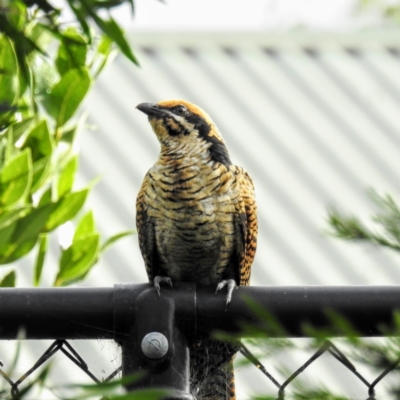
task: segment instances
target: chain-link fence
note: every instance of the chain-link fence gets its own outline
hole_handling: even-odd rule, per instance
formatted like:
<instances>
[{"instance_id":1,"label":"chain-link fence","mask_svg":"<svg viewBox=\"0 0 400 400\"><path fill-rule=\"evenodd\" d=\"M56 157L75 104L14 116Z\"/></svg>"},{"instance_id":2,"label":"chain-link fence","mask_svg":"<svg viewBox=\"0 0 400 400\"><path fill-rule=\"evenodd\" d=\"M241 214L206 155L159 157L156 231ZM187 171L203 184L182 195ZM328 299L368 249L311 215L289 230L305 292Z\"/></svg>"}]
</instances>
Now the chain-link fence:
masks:
<instances>
[{"instance_id":1,"label":"chain-link fence","mask_svg":"<svg viewBox=\"0 0 400 400\"><path fill-rule=\"evenodd\" d=\"M370 381L360 373L348 357L330 340L326 340L304 363L283 381L279 382L279 379L269 372L266 365L275 363L273 359L263 363L256 357L252 353L243 342L240 346L240 353L251 363L266 376L266 378L277 387L276 400L284 400L286 391L290 389L290 386L299 375L306 371L306 369L324 354L329 354L343 366L349 373L354 375L365 387L365 393L360 393L360 398L371 400L379 400L375 395L375 387L391 372L397 368L400 363L400 357L379 373L374 380ZM29 378L54 357L61 354L73 362L89 379L95 383L108 382L117 376L121 371L123 367L118 367L109 375L100 379L94 375L89 366L67 340L55 340L31 367L23 374L16 379L5 372L4 366L0 362L0 374L4 380L9 386L9 391L10 397L14 400L20 399L21 387L23 392L25 386L29 385Z\"/></svg>"},{"instance_id":2,"label":"chain-link fence","mask_svg":"<svg viewBox=\"0 0 400 400\"><path fill-rule=\"evenodd\" d=\"M400 363L400 357L398 358L387 367L382 370L372 381L370 381L358 371L354 364L351 361L332 341L326 340L304 363L283 381L279 382L277 378L270 373L262 362L253 355L246 346L242 344L240 352L266 376L277 388L277 393L276 400L283 400L285 397L285 393L297 377L304 372L318 359L324 354L330 354L333 358L339 362L341 366L351 374L353 374L365 387L365 393L359 393L359 399L378 400L375 396L375 388L388 374L396 369Z\"/></svg>"},{"instance_id":3,"label":"chain-link fence","mask_svg":"<svg viewBox=\"0 0 400 400\"><path fill-rule=\"evenodd\" d=\"M20 397L20 388L31 376L35 372L57 354L62 354L70 360L94 382L96 383L107 382L111 380L120 373L122 368L120 367L116 369L108 376L100 380L91 372L88 365L68 341L64 340L55 340L40 357L31 368L30 368L23 374L15 380L5 371L3 364L0 361L0 374L3 378L10 386L10 394L12 399L18 400Z\"/></svg>"},{"instance_id":4,"label":"chain-link fence","mask_svg":"<svg viewBox=\"0 0 400 400\"><path fill-rule=\"evenodd\" d=\"M95 383L108 382L121 372L124 377L147 367L144 363L139 341L151 332L164 332L167 340L175 340L167 359L153 360L151 367L157 366L157 362L172 363L166 375L154 376L150 379L137 382L127 390L133 390L137 388L170 387L184 393L189 378L175 368L173 359L180 357L179 366L188 362L186 351L180 352L178 348L185 348L186 342L184 336L196 334L209 335L216 329L248 338L256 332L261 332L270 323L265 318L265 310L281 324L282 332L265 330L266 337L311 337L301 328L304 322L318 328L325 328L330 324L325 311L334 311L344 316L358 331L359 336L383 336L382 327L396 326L395 310L400 309L400 288L396 286L390 287L349 287L241 288L242 294L237 294L226 311L223 296L215 296L212 290L198 288L194 285L176 284L173 290L165 289L160 299L148 285L118 285L114 288L94 289L0 289L0 339L16 339L18 330L24 329L25 338L47 339L52 337L56 339L31 367L23 374L17 377L8 374L6 366L0 365L0 375L9 386L11 398L17 400L24 391L34 373L56 356L64 355ZM242 343L239 350L246 359L257 367L276 388L276 399L281 400L294 388L299 377L313 365L324 353L338 362L341 367L365 386L365 393L360 394L360 398L371 400L388 400L375 396L375 387L400 365L400 357L393 359L385 365L374 365L375 369L383 367L372 380L356 368L354 362L330 340L325 340L300 366L288 371L285 377L271 372L274 360L269 357L263 363ZM90 367L67 339L113 339L120 344L122 353L122 365L106 377L97 378Z\"/></svg>"}]
</instances>

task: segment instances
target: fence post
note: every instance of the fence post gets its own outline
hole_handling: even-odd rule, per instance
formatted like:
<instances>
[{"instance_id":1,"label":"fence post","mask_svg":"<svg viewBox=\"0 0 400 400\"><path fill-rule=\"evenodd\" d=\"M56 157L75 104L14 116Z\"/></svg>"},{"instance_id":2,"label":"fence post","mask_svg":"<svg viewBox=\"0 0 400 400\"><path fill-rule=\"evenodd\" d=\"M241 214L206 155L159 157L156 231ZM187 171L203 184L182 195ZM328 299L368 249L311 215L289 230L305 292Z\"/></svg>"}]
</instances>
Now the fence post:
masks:
<instances>
[{"instance_id":1,"label":"fence post","mask_svg":"<svg viewBox=\"0 0 400 400\"><path fill-rule=\"evenodd\" d=\"M121 284L114 287L114 324L115 340L121 345L122 353L122 373L123 377L129 376L142 370L144 374L126 385L129 391L140 389L167 389L171 394L163 400L194 400L189 391L189 352L186 338L178 327L175 314L175 302L173 297L168 295L169 290L163 287L160 298L155 291L147 285L143 286Z\"/></svg>"}]
</instances>

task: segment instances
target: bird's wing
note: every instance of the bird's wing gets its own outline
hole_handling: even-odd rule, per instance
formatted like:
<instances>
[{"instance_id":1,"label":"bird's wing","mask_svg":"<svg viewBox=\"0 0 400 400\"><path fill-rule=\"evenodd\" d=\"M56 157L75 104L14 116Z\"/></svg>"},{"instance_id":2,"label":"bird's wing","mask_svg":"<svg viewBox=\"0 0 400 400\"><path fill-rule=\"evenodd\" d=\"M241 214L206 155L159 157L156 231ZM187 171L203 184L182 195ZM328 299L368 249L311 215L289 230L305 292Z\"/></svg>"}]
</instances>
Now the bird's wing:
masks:
<instances>
[{"instance_id":1,"label":"bird's wing","mask_svg":"<svg viewBox=\"0 0 400 400\"><path fill-rule=\"evenodd\" d=\"M237 179L239 190L239 199L237 212L239 216L239 222L241 229L242 241L243 245L239 252L239 269L240 285L245 286L249 285L252 264L254 259L257 245L258 224L257 219L257 210L254 187L252 179L244 169L240 167L235 167L235 174L237 175Z\"/></svg>"},{"instance_id":2,"label":"bird's wing","mask_svg":"<svg viewBox=\"0 0 400 400\"><path fill-rule=\"evenodd\" d=\"M149 174L146 174L136 200L136 223L139 240L139 245L145 264L147 274L150 281L152 281L156 275L155 271L157 255L156 250L154 226L148 214L148 208L146 194L150 187Z\"/></svg>"}]
</instances>

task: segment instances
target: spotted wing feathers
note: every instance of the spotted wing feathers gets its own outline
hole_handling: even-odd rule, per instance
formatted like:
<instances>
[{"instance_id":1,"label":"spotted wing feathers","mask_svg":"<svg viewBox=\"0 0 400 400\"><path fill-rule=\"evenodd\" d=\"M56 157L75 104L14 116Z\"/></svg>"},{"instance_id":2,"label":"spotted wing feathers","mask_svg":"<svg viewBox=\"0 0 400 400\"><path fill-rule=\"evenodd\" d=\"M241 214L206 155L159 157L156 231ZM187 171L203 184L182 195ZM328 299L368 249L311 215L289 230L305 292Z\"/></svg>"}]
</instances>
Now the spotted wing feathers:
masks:
<instances>
[{"instance_id":1,"label":"spotted wing feathers","mask_svg":"<svg viewBox=\"0 0 400 400\"><path fill-rule=\"evenodd\" d=\"M237 178L240 193L237 211L241 228L242 241L243 245L241 251L239 251L239 266L240 286L248 286L251 272L251 268L255 255L257 244L258 223L257 222L257 208L255 200L255 195L254 186L252 180L248 174L242 167L234 166L233 168Z\"/></svg>"},{"instance_id":2,"label":"spotted wing feathers","mask_svg":"<svg viewBox=\"0 0 400 400\"><path fill-rule=\"evenodd\" d=\"M154 271L157 255L157 251L155 241L155 236L154 227L148 215L147 208L146 195L149 184L149 174L147 174L144 179L137 197L136 206L136 224L138 233L140 250L144 259L146 271L150 282L153 280L157 273Z\"/></svg>"}]
</instances>

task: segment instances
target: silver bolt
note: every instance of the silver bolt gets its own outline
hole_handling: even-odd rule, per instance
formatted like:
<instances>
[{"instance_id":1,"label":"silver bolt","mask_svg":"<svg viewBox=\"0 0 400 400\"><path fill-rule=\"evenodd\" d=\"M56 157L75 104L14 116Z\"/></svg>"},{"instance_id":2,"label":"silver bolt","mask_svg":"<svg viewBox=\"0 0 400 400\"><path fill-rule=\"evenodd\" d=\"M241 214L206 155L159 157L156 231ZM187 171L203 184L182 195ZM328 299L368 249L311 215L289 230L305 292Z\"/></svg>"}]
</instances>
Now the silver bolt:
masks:
<instances>
[{"instance_id":1,"label":"silver bolt","mask_svg":"<svg viewBox=\"0 0 400 400\"><path fill-rule=\"evenodd\" d=\"M161 333L157 332L151 332L145 336L142 340L141 347L143 354L147 357L151 359L158 359L163 357L167 352L169 347L167 338Z\"/></svg>"}]
</instances>

